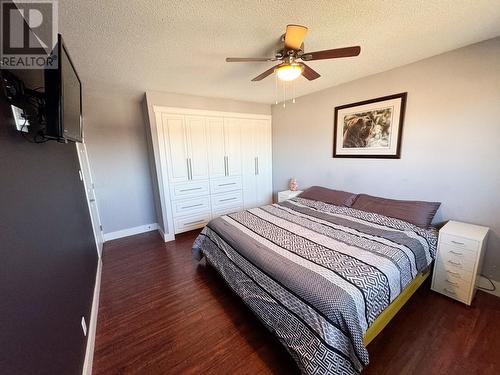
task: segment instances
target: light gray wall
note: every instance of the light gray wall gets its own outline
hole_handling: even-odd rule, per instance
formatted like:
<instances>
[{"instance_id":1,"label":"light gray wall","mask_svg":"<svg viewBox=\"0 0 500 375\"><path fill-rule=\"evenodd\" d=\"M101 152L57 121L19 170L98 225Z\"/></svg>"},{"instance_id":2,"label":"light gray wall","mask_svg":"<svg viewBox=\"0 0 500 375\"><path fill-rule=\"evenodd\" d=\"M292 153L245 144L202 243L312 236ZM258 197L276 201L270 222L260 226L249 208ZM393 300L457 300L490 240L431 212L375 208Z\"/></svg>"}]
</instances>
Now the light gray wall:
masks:
<instances>
[{"instance_id":1,"label":"light gray wall","mask_svg":"<svg viewBox=\"0 0 500 375\"><path fill-rule=\"evenodd\" d=\"M295 175L301 188L317 185L393 198L429 200L443 202L435 220L440 221L452 219L485 225L492 229L484 265L484 274L500 281L500 59L500 37L402 67L298 98L296 104L273 106L273 182L275 191L284 190L290 177ZM332 159L334 107L340 105L400 92L408 92L408 96L402 143L402 155L400 160L365 159Z\"/></svg>"},{"instance_id":2,"label":"light gray wall","mask_svg":"<svg viewBox=\"0 0 500 375\"><path fill-rule=\"evenodd\" d=\"M268 115L271 114L271 106L266 104L238 101L227 99L213 98L153 91L148 91L144 97L142 105L146 127L154 126L155 117L153 107L158 106L185 108L203 110L243 113L264 114ZM148 129L147 134L147 142L148 146L150 167L152 178L154 201L156 212L156 221L164 232L168 234L168 226L163 222L159 194L159 186L156 173L156 167L154 157L154 150L153 141L151 133Z\"/></svg>"},{"instance_id":3,"label":"light gray wall","mask_svg":"<svg viewBox=\"0 0 500 375\"><path fill-rule=\"evenodd\" d=\"M84 102L84 133L95 184L98 206L104 233L107 233L149 224L156 223L156 218L153 200L153 192L148 162L145 127L141 108L140 97L119 90L85 87Z\"/></svg>"}]
</instances>

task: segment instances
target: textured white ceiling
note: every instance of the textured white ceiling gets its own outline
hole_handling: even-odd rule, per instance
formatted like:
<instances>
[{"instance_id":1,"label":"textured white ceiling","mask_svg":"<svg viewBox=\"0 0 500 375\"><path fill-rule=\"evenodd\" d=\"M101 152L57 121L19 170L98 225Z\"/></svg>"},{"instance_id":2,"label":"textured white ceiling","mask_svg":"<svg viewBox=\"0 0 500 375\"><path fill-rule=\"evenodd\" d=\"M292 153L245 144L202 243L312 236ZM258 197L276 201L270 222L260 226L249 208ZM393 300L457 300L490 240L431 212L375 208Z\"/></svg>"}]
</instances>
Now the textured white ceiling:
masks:
<instances>
[{"instance_id":1,"label":"textured white ceiling","mask_svg":"<svg viewBox=\"0 0 500 375\"><path fill-rule=\"evenodd\" d=\"M250 82L252 78L270 67L272 63L226 63L224 57L271 56L275 43L289 22L306 25L310 28L305 43L306 51L310 51L357 45L362 47L361 55L356 58L320 61L308 63L323 76L312 83L300 77L296 86L297 97L344 82L379 72L500 35L500 0L360 1L307 1L224 1L220 0L204 1L188 0L180 1L128 0L59 0L59 19L60 29L84 83L109 86L139 94L147 90L154 90L271 103L275 101L275 81L273 75L260 82Z\"/></svg>"}]
</instances>

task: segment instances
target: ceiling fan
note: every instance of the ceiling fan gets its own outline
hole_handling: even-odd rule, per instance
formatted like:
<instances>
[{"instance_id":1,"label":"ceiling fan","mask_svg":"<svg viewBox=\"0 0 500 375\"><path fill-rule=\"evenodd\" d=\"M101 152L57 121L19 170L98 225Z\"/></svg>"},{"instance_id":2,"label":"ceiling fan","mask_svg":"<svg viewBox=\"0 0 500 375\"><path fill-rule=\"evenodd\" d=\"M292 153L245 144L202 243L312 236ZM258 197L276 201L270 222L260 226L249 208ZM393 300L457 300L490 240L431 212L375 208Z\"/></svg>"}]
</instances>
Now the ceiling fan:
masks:
<instances>
[{"instance_id":1,"label":"ceiling fan","mask_svg":"<svg viewBox=\"0 0 500 375\"><path fill-rule=\"evenodd\" d=\"M250 58L226 58L226 62L259 62L278 61L281 62L251 80L254 81L260 81L275 72L280 80L291 81L302 75L310 81L319 78L320 74L315 71L303 62L298 60L308 61L359 56L361 48L357 46L310 52L304 52L304 45L303 40L309 28L299 25L287 25L286 33L281 36L280 41L275 56L268 58L264 57Z\"/></svg>"}]
</instances>

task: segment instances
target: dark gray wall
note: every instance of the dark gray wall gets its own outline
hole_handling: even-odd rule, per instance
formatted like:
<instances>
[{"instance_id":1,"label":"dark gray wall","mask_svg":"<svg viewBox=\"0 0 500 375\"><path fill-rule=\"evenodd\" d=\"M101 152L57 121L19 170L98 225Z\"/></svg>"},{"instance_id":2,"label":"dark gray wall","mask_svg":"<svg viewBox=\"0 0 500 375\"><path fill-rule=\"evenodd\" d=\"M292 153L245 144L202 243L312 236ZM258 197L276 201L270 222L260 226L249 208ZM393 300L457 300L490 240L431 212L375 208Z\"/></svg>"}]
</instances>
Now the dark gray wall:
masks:
<instances>
[{"instance_id":1,"label":"dark gray wall","mask_svg":"<svg viewBox=\"0 0 500 375\"><path fill-rule=\"evenodd\" d=\"M15 129L9 108L2 94L0 100L0 374L81 374L85 351L86 339L83 335L80 321L82 316L89 322L97 264L97 255L83 186L79 178L79 165L74 143L64 144L53 142L41 144L27 143Z\"/></svg>"}]
</instances>

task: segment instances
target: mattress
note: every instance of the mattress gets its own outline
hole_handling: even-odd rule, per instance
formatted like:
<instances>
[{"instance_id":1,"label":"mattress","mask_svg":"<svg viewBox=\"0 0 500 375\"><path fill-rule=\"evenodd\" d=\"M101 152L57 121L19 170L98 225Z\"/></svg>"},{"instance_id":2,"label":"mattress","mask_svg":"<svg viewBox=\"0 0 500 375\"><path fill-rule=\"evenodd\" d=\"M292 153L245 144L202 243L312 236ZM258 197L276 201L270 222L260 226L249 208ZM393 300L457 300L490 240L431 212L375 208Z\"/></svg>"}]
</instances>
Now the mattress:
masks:
<instances>
[{"instance_id":1,"label":"mattress","mask_svg":"<svg viewBox=\"0 0 500 375\"><path fill-rule=\"evenodd\" d=\"M291 354L304 374L357 374L369 363L369 355L363 343L363 335L375 320L419 273L427 269L436 255L437 233L434 229L423 229L407 222L372 213L301 198L295 198L280 203L247 210L216 218L205 227L193 245L193 254L196 259L206 258L270 331L274 333Z\"/></svg>"}]
</instances>

